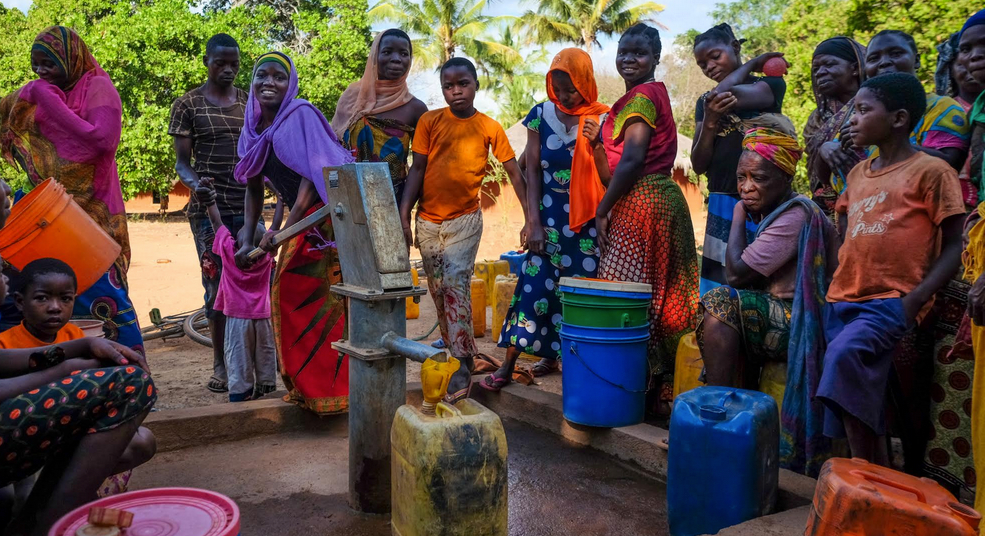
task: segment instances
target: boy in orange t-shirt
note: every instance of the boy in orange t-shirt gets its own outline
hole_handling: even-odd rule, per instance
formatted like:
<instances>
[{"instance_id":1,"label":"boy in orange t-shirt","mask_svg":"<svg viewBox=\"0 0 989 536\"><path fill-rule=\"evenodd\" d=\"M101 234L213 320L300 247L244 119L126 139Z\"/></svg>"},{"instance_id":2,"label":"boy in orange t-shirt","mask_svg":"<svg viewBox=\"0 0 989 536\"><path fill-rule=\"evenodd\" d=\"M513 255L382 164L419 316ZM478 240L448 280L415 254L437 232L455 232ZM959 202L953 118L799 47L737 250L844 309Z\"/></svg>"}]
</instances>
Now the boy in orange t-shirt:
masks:
<instances>
[{"instance_id":1,"label":"boy in orange t-shirt","mask_svg":"<svg viewBox=\"0 0 989 536\"><path fill-rule=\"evenodd\" d=\"M844 242L839 251L839 263L828 292L824 322L828 344L821 367L821 378L815 396L826 405L824 432L831 437L847 437L852 455L882 465L890 465L885 438L884 399L895 346L910 328L929 310L935 292L948 283L958 270L962 247L961 234L965 208L955 170L942 160L919 151L910 142L911 129L926 111L926 96L920 83L913 75L898 73L877 76L866 81L856 95L850 129L856 147L878 146L878 155L856 165L848 176L847 186L835 206Z\"/></svg>"},{"instance_id":2,"label":"boy in orange t-shirt","mask_svg":"<svg viewBox=\"0 0 989 536\"><path fill-rule=\"evenodd\" d=\"M453 58L444 64L440 72L444 98L450 107L426 112L418 122L412 144L413 160L400 208L407 244L412 247L411 214L413 206L418 202L415 245L420 249L431 295L435 304L442 337L453 356L461 361L461 368L450 381L447 400L453 403L468 396L474 357L477 353L473 336L470 283L483 226L478 194L487 171L489 150L504 165L525 212L525 185L514 153L500 124L475 109L473 103L479 84L474 64L463 58Z\"/></svg>"},{"instance_id":3,"label":"boy in orange t-shirt","mask_svg":"<svg viewBox=\"0 0 989 536\"><path fill-rule=\"evenodd\" d=\"M16 349L42 347L78 339L86 337L81 329L69 322L72 313L77 291L77 282L75 274L71 267L58 259L44 258L33 261L26 265L19 275L17 283L19 290L14 293L16 305L23 315L23 323L0 334L0 349Z\"/></svg>"}]
</instances>

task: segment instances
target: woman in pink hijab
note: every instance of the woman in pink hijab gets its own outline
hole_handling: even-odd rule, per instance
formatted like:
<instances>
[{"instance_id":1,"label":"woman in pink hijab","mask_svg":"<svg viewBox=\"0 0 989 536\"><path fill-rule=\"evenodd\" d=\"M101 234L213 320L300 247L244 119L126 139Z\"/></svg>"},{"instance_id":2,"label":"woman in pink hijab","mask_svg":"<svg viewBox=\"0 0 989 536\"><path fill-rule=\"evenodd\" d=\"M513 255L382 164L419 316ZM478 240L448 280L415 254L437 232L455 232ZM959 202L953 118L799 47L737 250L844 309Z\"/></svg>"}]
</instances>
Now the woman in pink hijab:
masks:
<instances>
[{"instance_id":1,"label":"woman in pink hijab","mask_svg":"<svg viewBox=\"0 0 989 536\"><path fill-rule=\"evenodd\" d=\"M347 149L351 151L358 162L388 162L397 199L401 199L408 168L407 162L412 138L420 116L427 111L426 105L410 93L406 82L412 62L412 46L410 37L400 29L390 29L378 34L373 43L362 79L350 85L340 97L331 125Z\"/></svg>"}]
</instances>

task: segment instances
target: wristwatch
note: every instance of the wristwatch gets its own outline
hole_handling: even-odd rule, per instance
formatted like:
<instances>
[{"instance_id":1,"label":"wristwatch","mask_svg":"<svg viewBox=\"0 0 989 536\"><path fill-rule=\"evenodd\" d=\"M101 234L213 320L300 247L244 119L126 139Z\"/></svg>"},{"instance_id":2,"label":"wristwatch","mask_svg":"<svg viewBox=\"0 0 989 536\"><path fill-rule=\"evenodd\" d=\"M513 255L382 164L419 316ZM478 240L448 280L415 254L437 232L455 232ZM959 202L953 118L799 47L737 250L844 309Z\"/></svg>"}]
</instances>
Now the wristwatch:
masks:
<instances>
[{"instance_id":1,"label":"wristwatch","mask_svg":"<svg viewBox=\"0 0 989 536\"><path fill-rule=\"evenodd\" d=\"M58 346L52 346L41 351L30 354L29 359L29 370L36 371L49 369L58 365L65 361L66 357L63 349Z\"/></svg>"}]
</instances>

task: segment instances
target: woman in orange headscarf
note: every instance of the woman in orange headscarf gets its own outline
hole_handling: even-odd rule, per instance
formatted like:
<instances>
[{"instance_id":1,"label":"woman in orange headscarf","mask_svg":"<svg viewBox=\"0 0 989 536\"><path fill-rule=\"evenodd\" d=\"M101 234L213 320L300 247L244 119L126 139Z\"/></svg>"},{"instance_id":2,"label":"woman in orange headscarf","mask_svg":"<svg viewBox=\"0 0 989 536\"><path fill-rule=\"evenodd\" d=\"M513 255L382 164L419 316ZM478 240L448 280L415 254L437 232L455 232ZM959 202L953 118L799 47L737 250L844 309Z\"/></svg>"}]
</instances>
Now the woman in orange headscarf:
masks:
<instances>
[{"instance_id":1,"label":"woman in orange headscarf","mask_svg":"<svg viewBox=\"0 0 989 536\"><path fill-rule=\"evenodd\" d=\"M561 304L555 293L560 277L595 277L599 260L594 223L595 211L605 191L595 164L595 154L591 143L582 133L587 122L599 124L610 108L597 101L598 93L590 56L581 49L567 48L555 56L545 80L549 101L534 107L523 121L528 130L526 152L529 213L540 215L541 227L529 227L527 239L528 251L502 331L499 346L507 349L505 363L480 383L484 389L498 391L510 382L517 358L523 351L542 358L533 368L533 375L539 376L558 371L561 347L558 330L562 320Z\"/></svg>"}]
</instances>

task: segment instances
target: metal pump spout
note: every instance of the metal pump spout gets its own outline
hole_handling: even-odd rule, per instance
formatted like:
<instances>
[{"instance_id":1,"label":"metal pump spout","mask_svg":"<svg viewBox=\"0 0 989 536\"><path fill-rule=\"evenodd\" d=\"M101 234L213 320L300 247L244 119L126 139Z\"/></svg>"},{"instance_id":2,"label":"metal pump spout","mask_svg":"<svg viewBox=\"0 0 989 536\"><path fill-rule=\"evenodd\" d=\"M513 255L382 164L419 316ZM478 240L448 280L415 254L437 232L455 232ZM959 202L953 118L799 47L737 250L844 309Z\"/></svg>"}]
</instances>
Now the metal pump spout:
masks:
<instances>
[{"instance_id":1,"label":"metal pump spout","mask_svg":"<svg viewBox=\"0 0 989 536\"><path fill-rule=\"evenodd\" d=\"M421 364L430 359L436 362L443 363L447 362L447 353L443 350L439 350L427 345L400 336L394 332L390 331L381 336L380 345L391 352Z\"/></svg>"}]
</instances>

